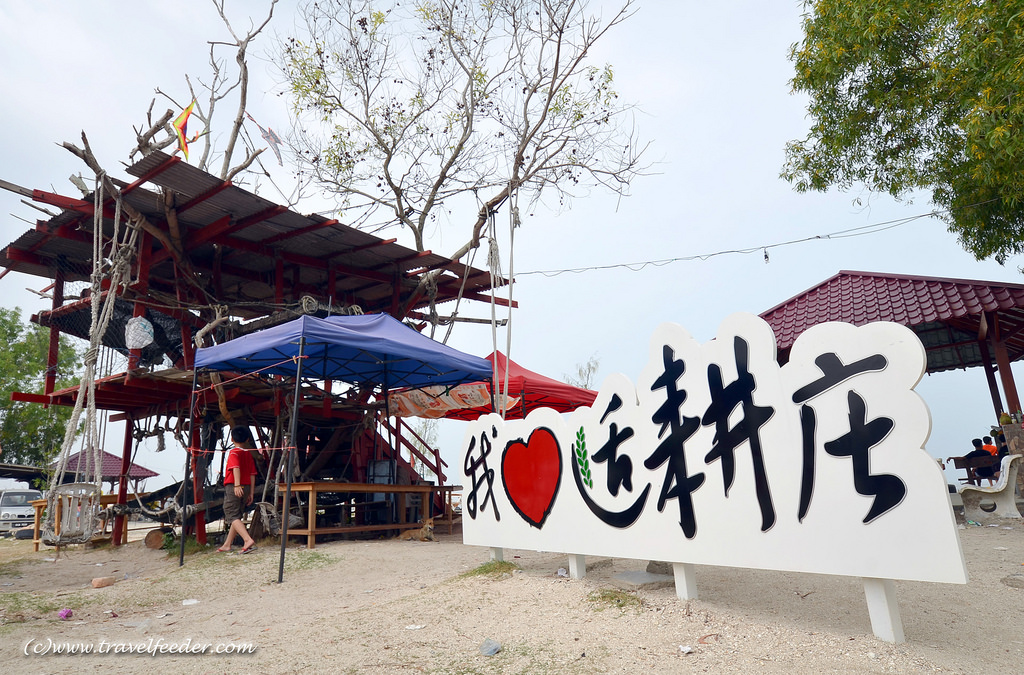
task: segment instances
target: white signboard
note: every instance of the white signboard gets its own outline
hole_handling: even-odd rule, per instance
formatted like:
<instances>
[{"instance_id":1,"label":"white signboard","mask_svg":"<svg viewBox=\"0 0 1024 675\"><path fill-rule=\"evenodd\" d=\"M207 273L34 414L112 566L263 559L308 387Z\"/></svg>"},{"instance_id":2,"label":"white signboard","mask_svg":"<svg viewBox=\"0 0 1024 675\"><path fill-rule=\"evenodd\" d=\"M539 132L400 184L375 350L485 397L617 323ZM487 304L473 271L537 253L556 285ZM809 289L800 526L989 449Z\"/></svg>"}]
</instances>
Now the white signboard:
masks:
<instances>
[{"instance_id":1,"label":"white signboard","mask_svg":"<svg viewBox=\"0 0 1024 675\"><path fill-rule=\"evenodd\" d=\"M676 562L966 584L966 570L944 476L924 448L931 427L926 404L913 390L926 368L926 354L913 332L892 322L858 327L833 322L812 328L799 337L784 368L777 364L774 334L760 317L739 313L724 320L715 339L702 345L676 324L663 324L652 337L648 362L635 385L622 374L606 379L593 406L564 416L548 409L536 410L524 420L504 421L494 414L469 425L462 449L464 542L468 544Z\"/></svg>"}]
</instances>

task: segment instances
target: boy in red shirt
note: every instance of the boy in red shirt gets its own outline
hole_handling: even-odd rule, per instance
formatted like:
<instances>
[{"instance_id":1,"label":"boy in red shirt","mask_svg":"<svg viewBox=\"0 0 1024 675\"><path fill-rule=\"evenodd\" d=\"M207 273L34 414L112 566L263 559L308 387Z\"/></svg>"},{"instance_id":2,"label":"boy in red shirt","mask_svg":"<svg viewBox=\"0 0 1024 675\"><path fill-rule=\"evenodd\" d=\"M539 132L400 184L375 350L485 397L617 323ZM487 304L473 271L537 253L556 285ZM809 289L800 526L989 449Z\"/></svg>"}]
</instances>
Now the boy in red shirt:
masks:
<instances>
[{"instance_id":1,"label":"boy in red shirt","mask_svg":"<svg viewBox=\"0 0 1024 675\"><path fill-rule=\"evenodd\" d=\"M246 554L256 550L255 542L248 532L242 520L244 506L252 503L255 486L256 466L247 446L253 442L248 427L237 426L231 430L231 436L234 446L230 451L226 462L224 480L225 487L224 508L224 521L230 524L225 543L216 550L229 553L236 535L242 537L243 545L241 553Z\"/></svg>"}]
</instances>

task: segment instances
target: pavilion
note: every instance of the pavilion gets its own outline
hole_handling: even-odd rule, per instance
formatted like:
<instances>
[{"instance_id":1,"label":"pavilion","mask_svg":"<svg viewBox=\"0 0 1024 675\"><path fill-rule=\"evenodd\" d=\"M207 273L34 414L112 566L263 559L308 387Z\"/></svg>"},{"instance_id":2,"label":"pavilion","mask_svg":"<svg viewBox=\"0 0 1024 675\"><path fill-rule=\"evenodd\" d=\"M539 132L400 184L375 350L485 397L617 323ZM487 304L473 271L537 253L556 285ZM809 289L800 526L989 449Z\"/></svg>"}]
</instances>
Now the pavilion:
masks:
<instances>
[{"instance_id":1,"label":"pavilion","mask_svg":"<svg viewBox=\"0 0 1024 675\"><path fill-rule=\"evenodd\" d=\"M790 350L797 337L811 326L829 321L839 321L859 326L878 321L896 322L910 328L920 339L927 352L927 373L982 366L985 370L996 420L1002 411L1012 412L1021 409L1021 403L1009 364L1024 357L1024 285L959 279L852 271L841 272L759 315L773 328L777 342L779 363L788 363Z\"/></svg>"}]
</instances>

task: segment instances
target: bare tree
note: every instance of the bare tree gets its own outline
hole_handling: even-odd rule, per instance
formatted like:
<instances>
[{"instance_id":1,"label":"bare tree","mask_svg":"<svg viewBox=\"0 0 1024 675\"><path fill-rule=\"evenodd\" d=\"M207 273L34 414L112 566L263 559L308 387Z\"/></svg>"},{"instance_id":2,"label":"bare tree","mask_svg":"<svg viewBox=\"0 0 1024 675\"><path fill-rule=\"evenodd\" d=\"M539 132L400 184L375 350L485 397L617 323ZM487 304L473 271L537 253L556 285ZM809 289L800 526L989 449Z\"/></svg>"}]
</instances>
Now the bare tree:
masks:
<instances>
[{"instance_id":1,"label":"bare tree","mask_svg":"<svg viewBox=\"0 0 1024 675\"><path fill-rule=\"evenodd\" d=\"M210 171L216 163L221 164L217 175L224 180L230 180L257 161L264 148L258 149L245 128L249 81L248 50L251 44L272 20L277 0L270 0L266 15L258 24L250 19L249 29L243 36L235 30L225 11L225 0L211 0L232 41L209 41L209 63L211 70L208 81L196 77L197 86L189 74L184 74L189 96L189 100L180 100L157 87L156 94L178 109L184 109L193 100L197 101L193 111L196 121L193 127L203 129L198 138L200 152L197 166L204 171ZM157 119L152 119L155 98L147 112L147 126L136 128L137 146L130 152L130 157L166 148L176 143L176 135L170 124L175 110L168 110ZM218 152L210 132L219 103L234 103L234 116L229 126L224 149ZM235 72L229 67L227 61L219 56L219 47L234 50ZM245 146L245 156L239 163L232 165L240 138ZM269 177L265 167L261 173Z\"/></svg>"},{"instance_id":2,"label":"bare tree","mask_svg":"<svg viewBox=\"0 0 1024 675\"><path fill-rule=\"evenodd\" d=\"M576 373L562 375L566 382L574 386L587 389L592 389L599 366L600 362L596 354L592 354L585 363L576 363Z\"/></svg>"},{"instance_id":3,"label":"bare tree","mask_svg":"<svg viewBox=\"0 0 1024 675\"><path fill-rule=\"evenodd\" d=\"M449 256L457 259L479 245L488 218L506 202L523 194L532 201L551 190L562 204L598 185L623 195L643 168L631 121L632 106L619 103L611 67L590 65L587 57L597 41L633 13L634 0L627 0L607 21L589 14L585 0L496 0L484 3L435 0L412 5L356 0L318 0L303 6L306 33L283 42L280 63L296 108L300 166L320 184L337 194L350 224L377 229L397 225L407 228L422 251L427 230L461 195L476 198L476 215L465 224L465 237Z\"/></svg>"}]
</instances>

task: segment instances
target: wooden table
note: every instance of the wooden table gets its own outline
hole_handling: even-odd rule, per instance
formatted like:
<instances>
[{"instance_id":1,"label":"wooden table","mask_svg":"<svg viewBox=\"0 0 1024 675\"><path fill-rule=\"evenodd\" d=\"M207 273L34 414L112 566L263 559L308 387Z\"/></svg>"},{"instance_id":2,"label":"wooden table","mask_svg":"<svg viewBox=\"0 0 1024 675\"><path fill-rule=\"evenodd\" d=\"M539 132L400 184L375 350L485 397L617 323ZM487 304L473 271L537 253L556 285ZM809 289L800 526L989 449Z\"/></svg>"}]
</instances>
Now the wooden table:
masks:
<instances>
[{"instance_id":1,"label":"wooden table","mask_svg":"<svg viewBox=\"0 0 1024 675\"><path fill-rule=\"evenodd\" d=\"M34 509L33 539L34 551L38 552L41 541L40 531L41 533L42 514L47 505L47 499L41 499L30 502ZM101 507L109 506L117 503L118 495L114 494L100 496ZM128 519L126 516L123 520L122 536L121 541L127 544ZM59 504L58 505L58 511L54 522L59 534L60 521ZM136 495L132 494L127 496L127 504L136 499ZM105 532L110 519L104 522L103 532ZM147 494L138 495L138 499L144 499L149 495Z\"/></svg>"},{"instance_id":2,"label":"wooden table","mask_svg":"<svg viewBox=\"0 0 1024 675\"><path fill-rule=\"evenodd\" d=\"M304 493L308 496L307 526L303 528L288 528L288 535L307 536L307 548L314 548L316 535L407 529L416 524L406 519L405 496L409 494L420 494L426 506L426 518L430 516L434 493L442 493L445 498L445 511L447 516L452 513L451 500L453 491L461 491L462 486L410 485L353 483L327 481L293 483L291 489L293 494ZM383 493L396 495L398 519L396 523L325 526L316 526L317 504L317 495L321 493L351 493L366 494ZM283 495L286 491L286 485L279 484L279 490ZM452 531L452 520L448 521L450 535Z\"/></svg>"}]
</instances>

